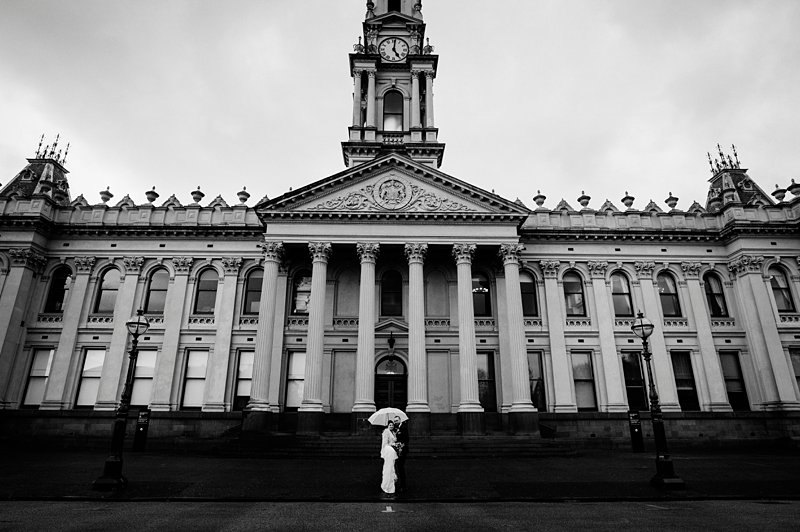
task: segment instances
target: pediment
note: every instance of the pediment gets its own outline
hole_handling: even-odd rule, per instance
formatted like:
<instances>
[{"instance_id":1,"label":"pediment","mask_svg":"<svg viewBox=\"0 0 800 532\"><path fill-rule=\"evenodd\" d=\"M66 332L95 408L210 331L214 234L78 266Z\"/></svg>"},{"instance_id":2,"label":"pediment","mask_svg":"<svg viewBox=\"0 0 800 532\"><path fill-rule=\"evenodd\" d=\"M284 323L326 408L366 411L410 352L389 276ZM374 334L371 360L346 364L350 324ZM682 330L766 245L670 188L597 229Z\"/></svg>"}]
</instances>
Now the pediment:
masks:
<instances>
[{"instance_id":1,"label":"pediment","mask_svg":"<svg viewBox=\"0 0 800 532\"><path fill-rule=\"evenodd\" d=\"M398 154L390 154L266 202L257 206L258 213L268 216L272 213L293 213L297 215L312 215L333 216L367 214L373 217L410 217L436 215L505 217L524 218L529 212L525 207L473 186Z\"/></svg>"}]
</instances>

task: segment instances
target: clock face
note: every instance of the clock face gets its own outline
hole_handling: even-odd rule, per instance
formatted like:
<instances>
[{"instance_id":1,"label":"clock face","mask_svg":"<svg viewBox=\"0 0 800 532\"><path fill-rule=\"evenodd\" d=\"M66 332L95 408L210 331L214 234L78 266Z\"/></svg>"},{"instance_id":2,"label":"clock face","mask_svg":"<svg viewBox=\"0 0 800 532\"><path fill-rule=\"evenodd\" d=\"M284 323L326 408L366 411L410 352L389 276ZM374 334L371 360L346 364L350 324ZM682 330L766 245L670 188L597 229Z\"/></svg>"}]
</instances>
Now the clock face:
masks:
<instances>
[{"instance_id":1,"label":"clock face","mask_svg":"<svg viewBox=\"0 0 800 532\"><path fill-rule=\"evenodd\" d=\"M379 46L379 53L384 60L391 62L395 62L403 60L408 54L408 44L403 40L396 37L391 37L382 41Z\"/></svg>"}]
</instances>

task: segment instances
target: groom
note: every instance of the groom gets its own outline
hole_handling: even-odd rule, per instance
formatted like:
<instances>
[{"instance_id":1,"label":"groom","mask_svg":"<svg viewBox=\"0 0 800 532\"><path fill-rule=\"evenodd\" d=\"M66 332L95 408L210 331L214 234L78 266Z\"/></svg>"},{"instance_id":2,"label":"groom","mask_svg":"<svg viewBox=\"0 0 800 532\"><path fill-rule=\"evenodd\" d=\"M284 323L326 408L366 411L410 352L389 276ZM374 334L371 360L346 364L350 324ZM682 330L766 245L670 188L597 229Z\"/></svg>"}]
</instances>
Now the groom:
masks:
<instances>
[{"instance_id":1,"label":"groom","mask_svg":"<svg viewBox=\"0 0 800 532\"><path fill-rule=\"evenodd\" d=\"M402 422L399 417L396 417L394 421L397 428L396 436L397 442L402 444L401 450L398 454L398 458L395 463L395 469L397 477L396 487L398 492L404 492L406 488L406 481L405 464L409 449L409 440L408 421Z\"/></svg>"}]
</instances>

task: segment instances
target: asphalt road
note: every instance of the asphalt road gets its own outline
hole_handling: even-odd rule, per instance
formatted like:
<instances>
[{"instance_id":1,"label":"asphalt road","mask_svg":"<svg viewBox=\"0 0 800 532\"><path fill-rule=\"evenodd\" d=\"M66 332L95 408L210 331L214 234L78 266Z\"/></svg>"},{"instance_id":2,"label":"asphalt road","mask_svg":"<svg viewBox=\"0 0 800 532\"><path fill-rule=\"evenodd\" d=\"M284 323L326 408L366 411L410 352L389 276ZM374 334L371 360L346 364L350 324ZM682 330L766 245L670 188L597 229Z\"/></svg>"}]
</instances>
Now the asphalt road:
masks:
<instances>
[{"instance_id":1,"label":"asphalt road","mask_svg":"<svg viewBox=\"0 0 800 532\"><path fill-rule=\"evenodd\" d=\"M33 530L63 531L230 530L327 530L411 531L426 530L610 530L797 530L800 501L717 501L620 502L504 503L277 503L165 502L53 502L20 501L0 502L0 531Z\"/></svg>"}]
</instances>

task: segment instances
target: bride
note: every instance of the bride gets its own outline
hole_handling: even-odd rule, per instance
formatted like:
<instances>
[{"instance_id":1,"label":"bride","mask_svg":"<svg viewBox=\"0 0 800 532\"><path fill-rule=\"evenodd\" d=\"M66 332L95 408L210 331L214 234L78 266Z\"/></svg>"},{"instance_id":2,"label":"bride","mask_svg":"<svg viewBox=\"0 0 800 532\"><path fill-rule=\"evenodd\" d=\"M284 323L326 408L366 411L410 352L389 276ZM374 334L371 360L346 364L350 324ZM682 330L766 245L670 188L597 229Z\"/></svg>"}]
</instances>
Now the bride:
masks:
<instances>
[{"instance_id":1,"label":"bride","mask_svg":"<svg viewBox=\"0 0 800 532\"><path fill-rule=\"evenodd\" d=\"M389 420L387 428L383 431L382 436L381 450L380 454L384 461L383 466L381 488L385 494L395 494L395 482L397 478L394 465L398 456L394 446L397 440L394 430L394 423Z\"/></svg>"}]
</instances>

